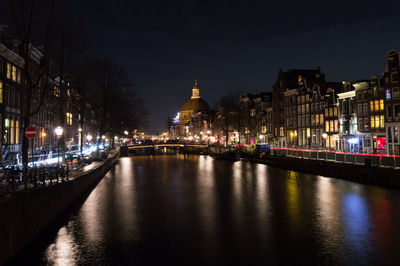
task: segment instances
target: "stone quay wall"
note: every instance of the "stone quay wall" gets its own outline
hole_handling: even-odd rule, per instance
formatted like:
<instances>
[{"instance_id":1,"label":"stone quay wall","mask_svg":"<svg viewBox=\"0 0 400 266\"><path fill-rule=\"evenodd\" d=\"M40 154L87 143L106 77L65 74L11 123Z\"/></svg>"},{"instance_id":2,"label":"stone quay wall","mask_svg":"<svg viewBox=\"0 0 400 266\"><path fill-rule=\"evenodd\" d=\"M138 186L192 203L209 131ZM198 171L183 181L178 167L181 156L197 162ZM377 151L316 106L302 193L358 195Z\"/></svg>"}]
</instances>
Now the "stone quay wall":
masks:
<instances>
[{"instance_id":1,"label":"stone quay wall","mask_svg":"<svg viewBox=\"0 0 400 266\"><path fill-rule=\"evenodd\" d=\"M266 164L275 167L303 172L330 177L338 178L365 184L381 186L394 189L400 189L400 170L387 167L370 167L362 165L358 165L345 163L340 163L328 161L324 161L286 157L279 157L271 156L263 159L253 158L249 158L249 161L253 162Z\"/></svg>"},{"instance_id":2,"label":"stone quay wall","mask_svg":"<svg viewBox=\"0 0 400 266\"><path fill-rule=\"evenodd\" d=\"M119 149L113 156L107 159L99 166L68 182L64 182L49 186L18 191L0 200L0 265L17 254L32 241L61 214L81 197L89 193L115 164L118 160L120 156Z\"/></svg>"}]
</instances>

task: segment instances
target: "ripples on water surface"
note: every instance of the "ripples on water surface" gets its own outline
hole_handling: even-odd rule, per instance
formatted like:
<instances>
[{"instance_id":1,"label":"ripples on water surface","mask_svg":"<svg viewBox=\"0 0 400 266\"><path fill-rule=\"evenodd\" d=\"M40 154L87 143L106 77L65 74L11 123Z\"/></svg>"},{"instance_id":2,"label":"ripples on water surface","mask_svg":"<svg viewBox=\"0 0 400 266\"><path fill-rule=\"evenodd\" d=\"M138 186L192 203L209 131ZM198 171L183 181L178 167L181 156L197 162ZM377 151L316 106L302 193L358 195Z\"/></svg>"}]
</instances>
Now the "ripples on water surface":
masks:
<instances>
[{"instance_id":1,"label":"ripples on water surface","mask_svg":"<svg viewBox=\"0 0 400 266\"><path fill-rule=\"evenodd\" d=\"M398 265L400 252L400 193L396 191L291 171L245 162L218 161L206 156L165 155L161 156L140 156L121 159L114 169L110 171L92 192L82 205L50 239L45 241L45 249L40 246L29 251L24 259L31 264L76 265L88 264L95 265L145 265L161 263L178 265L209 264L227 265L284 264L364 265L389 264Z\"/></svg>"}]
</instances>

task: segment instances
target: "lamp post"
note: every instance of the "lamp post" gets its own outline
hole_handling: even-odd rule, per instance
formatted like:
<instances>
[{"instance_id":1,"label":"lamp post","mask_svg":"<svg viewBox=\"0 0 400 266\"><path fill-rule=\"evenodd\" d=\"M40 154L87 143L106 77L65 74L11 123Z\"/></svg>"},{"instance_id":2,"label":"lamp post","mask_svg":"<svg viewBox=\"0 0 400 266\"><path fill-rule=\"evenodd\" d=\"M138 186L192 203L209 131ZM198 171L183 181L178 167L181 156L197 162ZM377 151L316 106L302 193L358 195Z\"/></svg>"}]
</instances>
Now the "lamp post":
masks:
<instances>
[{"instance_id":1,"label":"lamp post","mask_svg":"<svg viewBox=\"0 0 400 266\"><path fill-rule=\"evenodd\" d=\"M59 174L60 158L60 140L63 133L63 128L60 126L58 126L55 130L55 132L58 138L57 142L58 144L57 164L57 181L58 179Z\"/></svg>"},{"instance_id":2,"label":"lamp post","mask_svg":"<svg viewBox=\"0 0 400 266\"><path fill-rule=\"evenodd\" d=\"M124 132L124 133L126 137L125 137L124 141L125 147L127 145L126 142L127 137L129 133L126 129Z\"/></svg>"},{"instance_id":3,"label":"lamp post","mask_svg":"<svg viewBox=\"0 0 400 266\"><path fill-rule=\"evenodd\" d=\"M79 143L79 147L81 155L82 157L83 147L83 143L82 139L83 141L82 135L83 131L81 127L78 128L79 136L79 141L78 139Z\"/></svg>"},{"instance_id":4,"label":"lamp post","mask_svg":"<svg viewBox=\"0 0 400 266\"><path fill-rule=\"evenodd\" d=\"M86 137L89 143L91 141L93 137L91 136L93 135L88 134Z\"/></svg>"}]
</instances>

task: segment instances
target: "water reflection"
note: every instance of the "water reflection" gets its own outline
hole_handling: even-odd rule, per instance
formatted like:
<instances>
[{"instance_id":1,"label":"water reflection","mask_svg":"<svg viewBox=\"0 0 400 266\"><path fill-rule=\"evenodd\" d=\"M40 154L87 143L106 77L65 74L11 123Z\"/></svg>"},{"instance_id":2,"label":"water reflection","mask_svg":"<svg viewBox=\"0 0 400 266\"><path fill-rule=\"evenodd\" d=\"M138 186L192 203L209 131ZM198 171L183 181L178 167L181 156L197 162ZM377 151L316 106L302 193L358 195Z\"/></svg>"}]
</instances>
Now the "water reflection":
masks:
<instances>
[{"instance_id":1,"label":"water reflection","mask_svg":"<svg viewBox=\"0 0 400 266\"><path fill-rule=\"evenodd\" d=\"M298 173L294 171L288 171L287 174L287 180L286 178L287 186L287 193L288 211L290 218L291 219L293 224L298 225L299 225L299 203L300 205L299 198L299 186Z\"/></svg>"},{"instance_id":2,"label":"water reflection","mask_svg":"<svg viewBox=\"0 0 400 266\"><path fill-rule=\"evenodd\" d=\"M58 232L54 239L47 246L45 250L36 250L47 264L71 265L78 264L107 265L158 264L173 263L177 265L233 265L287 264L326 265L394 264L400 251L400 201L399 192L361 185L344 181L268 167L243 161L233 162L215 160L206 156L182 155L163 156L139 156L121 159L118 165L106 175L80 208ZM28 257L35 264L43 263Z\"/></svg>"},{"instance_id":3,"label":"water reflection","mask_svg":"<svg viewBox=\"0 0 400 266\"><path fill-rule=\"evenodd\" d=\"M75 259L78 250L72 234L70 230L70 226L63 226L57 233L56 241L47 248L46 253L47 260L52 262L52 264L57 265L76 265L76 261Z\"/></svg>"}]
</instances>

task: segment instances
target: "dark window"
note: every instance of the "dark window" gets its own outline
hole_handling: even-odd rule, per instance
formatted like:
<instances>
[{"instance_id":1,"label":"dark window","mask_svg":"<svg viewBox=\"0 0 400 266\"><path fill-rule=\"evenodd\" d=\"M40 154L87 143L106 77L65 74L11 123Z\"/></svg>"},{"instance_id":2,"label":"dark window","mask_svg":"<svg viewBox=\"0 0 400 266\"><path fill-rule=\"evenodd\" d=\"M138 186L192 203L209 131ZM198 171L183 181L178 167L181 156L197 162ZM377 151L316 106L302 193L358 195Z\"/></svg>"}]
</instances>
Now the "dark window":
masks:
<instances>
[{"instance_id":1,"label":"dark window","mask_svg":"<svg viewBox=\"0 0 400 266\"><path fill-rule=\"evenodd\" d=\"M392 73L392 82L399 81L399 74L397 73Z\"/></svg>"},{"instance_id":2,"label":"dark window","mask_svg":"<svg viewBox=\"0 0 400 266\"><path fill-rule=\"evenodd\" d=\"M400 117L400 104L396 104L395 106L394 104L394 116L396 117Z\"/></svg>"}]
</instances>

